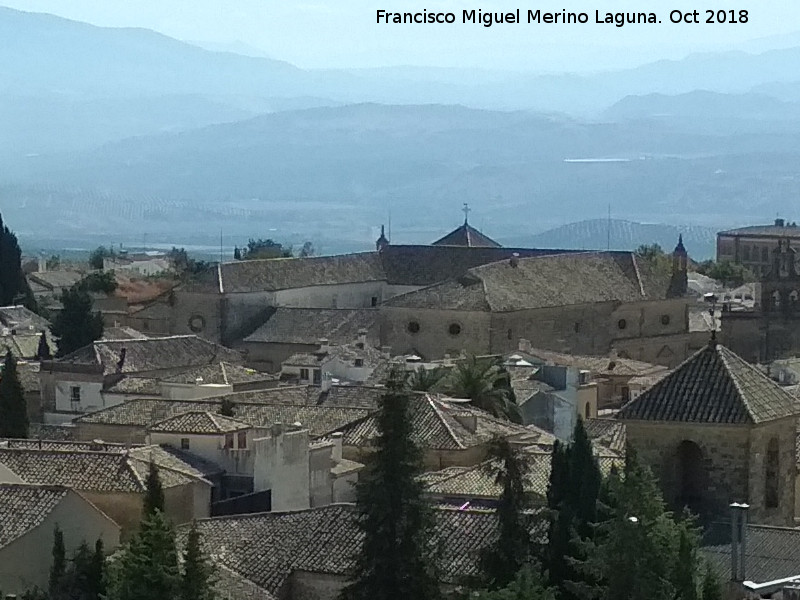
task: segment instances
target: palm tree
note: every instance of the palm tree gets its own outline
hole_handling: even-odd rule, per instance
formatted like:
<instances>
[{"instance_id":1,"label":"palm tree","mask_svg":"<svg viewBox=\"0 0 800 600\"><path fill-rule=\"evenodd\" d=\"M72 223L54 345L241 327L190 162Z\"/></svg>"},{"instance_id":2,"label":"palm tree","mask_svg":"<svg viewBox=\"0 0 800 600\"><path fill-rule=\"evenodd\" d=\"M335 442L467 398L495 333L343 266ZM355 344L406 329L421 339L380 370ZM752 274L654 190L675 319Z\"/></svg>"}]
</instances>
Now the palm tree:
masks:
<instances>
[{"instance_id":1,"label":"palm tree","mask_svg":"<svg viewBox=\"0 0 800 600\"><path fill-rule=\"evenodd\" d=\"M473 405L490 413L497 417L503 417L518 423L522 421L519 409L514 401L508 374L497 361L484 359L479 361L474 355L465 360L458 363L449 376L443 386L445 392L453 397L470 399Z\"/></svg>"},{"instance_id":2,"label":"palm tree","mask_svg":"<svg viewBox=\"0 0 800 600\"><path fill-rule=\"evenodd\" d=\"M426 392L435 391L440 385L449 371L444 367L440 366L430 369L420 366L409 374L407 380L408 388L413 391Z\"/></svg>"}]
</instances>

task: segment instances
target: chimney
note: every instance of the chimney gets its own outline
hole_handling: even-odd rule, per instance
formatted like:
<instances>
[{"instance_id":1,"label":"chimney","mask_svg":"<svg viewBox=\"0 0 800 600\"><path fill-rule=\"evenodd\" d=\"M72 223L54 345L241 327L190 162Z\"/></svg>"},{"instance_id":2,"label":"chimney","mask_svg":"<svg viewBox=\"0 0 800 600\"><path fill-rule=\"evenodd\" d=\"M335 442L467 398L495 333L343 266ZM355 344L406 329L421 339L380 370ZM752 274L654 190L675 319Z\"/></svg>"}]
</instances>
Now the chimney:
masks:
<instances>
[{"instance_id":1,"label":"chimney","mask_svg":"<svg viewBox=\"0 0 800 600\"><path fill-rule=\"evenodd\" d=\"M47 261L45 257L43 256L39 256L37 262L37 271L40 273L45 273L47 270Z\"/></svg>"},{"instance_id":2,"label":"chimney","mask_svg":"<svg viewBox=\"0 0 800 600\"><path fill-rule=\"evenodd\" d=\"M785 220L781 218L776 218L775 221L775 226L778 227L784 227L785 225Z\"/></svg>"},{"instance_id":3,"label":"chimney","mask_svg":"<svg viewBox=\"0 0 800 600\"><path fill-rule=\"evenodd\" d=\"M380 351L381 353L383 358L389 359L391 356L391 346L385 345L380 347Z\"/></svg>"},{"instance_id":4,"label":"chimney","mask_svg":"<svg viewBox=\"0 0 800 600\"><path fill-rule=\"evenodd\" d=\"M520 255L516 252L515 252L511 255L509 263L512 268L514 268L518 267Z\"/></svg>"},{"instance_id":5,"label":"chimney","mask_svg":"<svg viewBox=\"0 0 800 600\"><path fill-rule=\"evenodd\" d=\"M334 443L334 447L332 455L333 459L338 462L342 460L343 442L343 432L335 432L330 435L330 437Z\"/></svg>"},{"instance_id":6,"label":"chimney","mask_svg":"<svg viewBox=\"0 0 800 600\"><path fill-rule=\"evenodd\" d=\"M323 372L320 383L321 391L324 392L328 392L332 386L333 380L329 372Z\"/></svg>"},{"instance_id":7,"label":"chimney","mask_svg":"<svg viewBox=\"0 0 800 600\"><path fill-rule=\"evenodd\" d=\"M744 503L730 503L731 517L731 581L735 583L740 583L746 580L746 556L747 526L749 505Z\"/></svg>"},{"instance_id":8,"label":"chimney","mask_svg":"<svg viewBox=\"0 0 800 600\"><path fill-rule=\"evenodd\" d=\"M126 353L127 351L125 347L123 346L120 351L120 356L116 366L117 370L117 372L122 372L125 363Z\"/></svg>"},{"instance_id":9,"label":"chimney","mask_svg":"<svg viewBox=\"0 0 800 600\"><path fill-rule=\"evenodd\" d=\"M523 338L520 338L518 342L518 350L523 352L530 353L532 350L531 341Z\"/></svg>"},{"instance_id":10,"label":"chimney","mask_svg":"<svg viewBox=\"0 0 800 600\"><path fill-rule=\"evenodd\" d=\"M330 348L329 344L329 340L326 338L320 338L318 341L319 348L317 353L322 354L327 354Z\"/></svg>"},{"instance_id":11,"label":"chimney","mask_svg":"<svg viewBox=\"0 0 800 600\"><path fill-rule=\"evenodd\" d=\"M364 349L366 345L367 339L367 329L363 328L358 330L358 336L356 346L360 349Z\"/></svg>"}]
</instances>

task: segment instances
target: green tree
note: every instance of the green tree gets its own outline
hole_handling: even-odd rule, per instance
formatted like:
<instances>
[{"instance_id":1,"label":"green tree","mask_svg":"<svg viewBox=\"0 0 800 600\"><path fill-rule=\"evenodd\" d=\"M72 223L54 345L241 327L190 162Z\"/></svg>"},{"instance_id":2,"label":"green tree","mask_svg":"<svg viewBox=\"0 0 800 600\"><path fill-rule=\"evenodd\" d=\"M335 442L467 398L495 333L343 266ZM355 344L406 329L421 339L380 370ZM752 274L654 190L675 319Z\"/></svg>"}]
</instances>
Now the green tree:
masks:
<instances>
[{"instance_id":1,"label":"green tree","mask_svg":"<svg viewBox=\"0 0 800 600\"><path fill-rule=\"evenodd\" d=\"M234 260L242 260L242 255L241 251L237 245L234 249L234 255L233 253Z\"/></svg>"},{"instance_id":2,"label":"green tree","mask_svg":"<svg viewBox=\"0 0 800 600\"><path fill-rule=\"evenodd\" d=\"M390 375L386 393L378 400L377 423L378 435L375 441L375 449L359 479L356 489L359 528L364 534L363 544L357 556L351 583L342 591L341 598L345 600L400 600L419 599L434 600L440 596L435 570L435 550L432 540L433 517L429 506L423 497L423 487L418 478L423 469L421 450L411 438L412 430L409 414L410 394L406 388L403 374L395 370Z\"/></svg>"},{"instance_id":3,"label":"green tree","mask_svg":"<svg viewBox=\"0 0 800 600\"><path fill-rule=\"evenodd\" d=\"M161 482L158 468L154 461L150 458L148 474L146 481L146 491L143 503L143 513L145 517L151 515L157 511L163 512L165 503L163 487Z\"/></svg>"},{"instance_id":4,"label":"green tree","mask_svg":"<svg viewBox=\"0 0 800 600\"><path fill-rule=\"evenodd\" d=\"M57 338L57 356L62 357L101 338L103 333L103 321L100 313L92 312L92 300L88 293L75 285L62 293L61 300L63 307L54 320L51 331Z\"/></svg>"},{"instance_id":5,"label":"green tree","mask_svg":"<svg viewBox=\"0 0 800 600\"><path fill-rule=\"evenodd\" d=\"M669 275L672 271L672 260L670 255L665 252L658 243L640 245L634 252L635 256L649 263L653 266L655 271L664 275Z\"/></svg>"},{"instance_id":6,"label":"green tree","mask_svg":"<svg viewBox=\"0 0 800 600\"><path fill-rule=\"evenodd\" d=\"M471 356L457 364L452 370L443 386L445 392L453 397L470 399L473 405L486 411L498 417L506 418L516 422L521 422L521 416L518 406L512 401L512 397L509 392L510 388L507 374L496 360L481 359Z\"/></svg>"},{"instance_id":7,"label":"green tree","mask_svg":"<svg viewBox=\"0 0 800 600\"><path fill-rule=\"evenodd\" d=\"M27 404L17 371L17 363L9 349L6 354L0 381L0 437L21 438L28 438L29 422L27 411Z\"/></svg>"},{"instance_id":8,"label":"green tree","mask_svg":"<svg viewBox=\"0 0 800 600\"><path fill-rule=\"evenodd\" d=\"M44 330L40 332L40 336L38 344L35 358L38 360L48 360L52 358L52 353L49 345L47 339L46 333Z\"/></svg>"},{"instance_id":9,"label":"green tree","mask_svg":"<svg viewBox=\"0 0 800 600\"><path fill-rule=\"evenodd\" d=\"M496 590L482 590L474 592L469 595L470 600L555 600L556 596L553 590L545 586L537 570L529 565L525 565L516 575L513 581L506 587Z\"/></svg>"},{"instance_id":10,"label":"green tree","mask_svg":"<svg viewBox=\"0 0 800 600\"><path fill-rule=\"evenodd\" d=\"M92 251L89 256L89 264L92 269L101 270L104 268L104 258L109 258L115 255L113 248L105 248L104 246L100 246Z\"/></svg>"},{"instance_id":11,"label":"green tree","mask_svg":"<svg viewBox=\"0 0 800 600\"><path fill-rule=\"evenodd\" d=\"M200 536L196 522L192 522L187 539L186 547L183 556L183 570L180 587L179 600L214 600L213 579L213 570L202 550Z\"/></svg>"},{"instance_id":12,"label":"green tree","mask_svg":"<svg viewBox=\"0 0 800 600\"><path fill-rule=\"evenodd\" d=\"M103 541L99 538L95 543L94 550L89 568L87 574L87 584L86 586L87 600L103 600L106 595L106 565Z\"/></svg>"},{"instance_id":13,"label":"green tree","mask_svg":"<svg viewBox=\"0 0 800 600\"><path fill-rule=\"evenodd\" d=\"M589 569L579 569L575 566L585 561L588 548L594 535L597 518L597 505L602 482L602 477L593 451L591 442L580 418L576 422L572 441L566 448L559 443L554 444L548 493L548 505L550 516L547 545L544 564L550 585L558 589L560 597L568 599L578 597L576 590L591 588L595 585Z\"/></svg>"},{"instance_id":14,"label":"green tree","mask_svg":"<svg viewBox=\"0 0 800 600\"><path fill-rule=\"evenodd\" d=\"M36 310L35 302L21 266L21 252L16 235L3 223L2 216L0 216L0 306L8 306L22 303L31 310Z\"/></svg>"},{"instance_id":15,"label":"green tree","mask_svg":"<svg viewBox=\"0 0 800 600\"><path fill-rule=\"evenodd\" d=\"M490 443L487 455L488 461L485 467L494 478L495 484L501 487L501 491L496 512L498 523L498 535L496 541L481 553L481 568L484 578L489 589L497 589L510 585L521 568L533 558L531 538L531 520L528 513L529 499L525 489L526 478L530 467L529 461L523 452L504 438L495 438Z\"/></svg>"},{"instance_id":16,"label":"green tree","mask_svg":"<svg viewBox=\"0 0 800 600\"><path fill-rule=\"evenodd\" d=\"M698 587L698 575L696 567L697 559L697 540L690 528L683 523L679 531L678 553L673 578L674 583L677 590L677 597L681 600L699 600Z\"/></svg>"},{"instance_id":17,"label":"green tree","mask_svg":"<svg viewBox=\"0 0 800 600\"><path fill-rule=\"evenodd\" d=\"M256 240L251 238L248 242L246 248L239 248L240 260L266 259L275 258L287 258L292 256L292 251L291 247L285 247L281 244L271 239L258 239Z\"/></svg>"},{"instance_id":18,"label":"green tree","mask_svg":"<svg viewBox=\"0 0 800 600\"><path fill-rule=\"evenodd\" d=\"M316 255L316 251L311 241L305 241L301 249L298 254L298 257L303 258L311 257Z\"/></svg>"},{"instance_id":19,"label":"green tree","mask_svg":"<svg viewBox=\"0 0 800 600\"><path fill-rule=\"evenodd\" d=\"M187 279L192 278L206 272L212 266L208 262L191 258L184 248L174 247L166 254L171 263L173 268L182 279Z\"/></svg>"},{"instance_id":20,"label":"green tree","mask_svg":"<svg viewBox=\"0 0 800 600\"><path fill-rule=\"evenodd\" d=\"M82 278L77 284L80 290L88 292L97 292L111 294L117 289L118 286L113 269L108 271L91 273Z\"/></svg>"},{"instance_id":21,"label":"green tree","mask_svg":"<svg viewBox=\"0 0 800 600\"><path fill-rule=\"evenodd\" d=\"M410 390L414 391L427 392L435 391L443 382L447 374L447 369L440 366L430 369L421 366L407 374L407 384Z\"/></svg>"},{"instance_id":22,"label":"green tree","mask_svg":"<svg viewBox=\"0 0 800 600\"><path fill-rule=\"evenodd\" d=\"M709 565L706 566L702 584L702 600L723 600L723 591L718 578L715 573Z\"/></svg>"},{"instance_id":23,"label":"green tree","mask_svg":"<svg viewBox=\"0 0 800 600\"><path fill-rule=\"evenodd\" d=\"M222 400L218 413L223 416L230 417L235 417L235 403L229 397L225 396Z\"/></svg>"},{"instance_id":24,"label":"green tree","mask_svg":"<svg viewBox=\"0 0 800 600\"><path fill-rule=\"evenodd\" d=\"M708 260L697 265L697 271L702 274L721 282L725 287L737 287L743 285L744 283L756 281L756 275L743 265L733 263L727 260L719 262Z\"/></svg>"},{"instance_id":25,"label":"green tree","mask_svg":"<svg viewBox=\"0 0 800 600\"><path fill-rule=\"evenodd\" d=\"M175 600L180 590L181 578L173 528L163 513L157 509L142 519L139 531L134 535L114 566L115 572L112 583L111 596L114 600Z\"/></svg>"},{"instance_id":26,"label":"green tree","mask_svg":"<svg viewBox=\"0 0 800 600\"><path fill-rule=\"evenodd\" d=\"M65 592L64 587L64 581L66 574L67 567L66 560L66 555L63 532L56 524L53 537L52 558L52 562L49 576L48 589L50 597L54 600L62 598Z\"/></svg>"}]
</instances>

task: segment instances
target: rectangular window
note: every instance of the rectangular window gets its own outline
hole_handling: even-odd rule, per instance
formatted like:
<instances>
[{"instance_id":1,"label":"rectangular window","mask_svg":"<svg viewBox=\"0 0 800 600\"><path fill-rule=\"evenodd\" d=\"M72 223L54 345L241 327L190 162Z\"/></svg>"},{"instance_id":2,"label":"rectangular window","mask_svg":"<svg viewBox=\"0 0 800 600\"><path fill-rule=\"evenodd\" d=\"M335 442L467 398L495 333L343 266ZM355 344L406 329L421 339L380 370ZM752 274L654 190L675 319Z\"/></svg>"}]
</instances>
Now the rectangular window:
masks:
<instances>
[{"instance_id":1,"label":"rectangular window","mask_svg":"<svg viewBox=\"0 0 800 600\"><path fill-rule=\"evenodd\" d=\"M321 383L321 372L318 368L313 371L313 384L316 385L320 385Z\"/></svg>"},{"instance_id":2,"label":"rectangular window","mask_svg":"<svg viewBox=\"0 0 800 600\"><path fill-rule=\"evenodd\" d=\"M182 450L186 450L190 449L190 442L189 438L181 438L180 444Z\"/></svg>"},{"instance_id":3,"label":"rectangular window","mask_svg":"<svg viewBox=\"0 0 800 600\"><path fill-rule=\"evenodd\" d=\"M309 379L309 369L305 368L301 368L300 371L300 379L304 381L310 380Z\"/></svg>"},{"instance_id":4,"label":"rectangular window","mask_svg":"<svg viewBox=\"0 0 800 600\"><path fill-rule=\"evenodd\" d=\"M240 449L245 449L247 446L247 431L242 431L237 433L237 447Z\"/></svg>"},{"instance_id":5,"label":"rectangular window","mask_svg":"<svg viewBox=\"0 0 800 600\"><path fill-rule=\"evenodd\" d=\"M356 367L363 367L364 365L364 360L361 358L356 358L354 361L355 368Z\"/></svg>"},{"instance_id":6,"label":"rectangular window","mask_svg":"<svg viewBox=\"0 0 800 600\"><path fill-rule=\"evenodd\" d=\"M374 296L371 299L371 305L372 307L376 307L378 303L378 297Z\"/></svg>"},{"instance_id":7,"label":"rectangular window","mask_svg":"<svg viewBox=\"0 0 800 600\"><path fill-rule=\"evenodd\" d=\"M81 390L80 386L71 386L70 391L70 398L71 402L76 403L81 403Z\"/></svg>"},{"instance_id":8,"label":"rectangular window","mask_svg":"<svg viewBox=\"0 0 800 600\"><path fill-rule=\"evenodd\" d=\"M234 437L232 433L226 434L224 448L227 449L232 449L234 446Z\"/></svg>"}]
</instances>

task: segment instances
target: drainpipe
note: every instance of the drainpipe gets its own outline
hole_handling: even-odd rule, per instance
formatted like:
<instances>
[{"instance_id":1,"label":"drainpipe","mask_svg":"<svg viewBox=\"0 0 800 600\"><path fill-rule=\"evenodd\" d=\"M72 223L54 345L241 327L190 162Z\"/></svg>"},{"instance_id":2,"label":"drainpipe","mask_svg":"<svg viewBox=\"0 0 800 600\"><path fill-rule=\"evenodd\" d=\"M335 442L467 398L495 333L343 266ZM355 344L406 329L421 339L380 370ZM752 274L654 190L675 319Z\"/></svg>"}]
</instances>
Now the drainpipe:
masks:
<instances>
[{"instance_id":1,"label":"drainpipe","mask_svg":"<svg viewBox=\"0 0 800 600\"><path fill-rule=\"evenodd\" d=\"M738 560L739 540L738 517L738 504L735 503L730 504L731 528L731 575L730 580L734 582L742 581L738 577Z\"/></svg>"}]
</instances>

